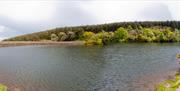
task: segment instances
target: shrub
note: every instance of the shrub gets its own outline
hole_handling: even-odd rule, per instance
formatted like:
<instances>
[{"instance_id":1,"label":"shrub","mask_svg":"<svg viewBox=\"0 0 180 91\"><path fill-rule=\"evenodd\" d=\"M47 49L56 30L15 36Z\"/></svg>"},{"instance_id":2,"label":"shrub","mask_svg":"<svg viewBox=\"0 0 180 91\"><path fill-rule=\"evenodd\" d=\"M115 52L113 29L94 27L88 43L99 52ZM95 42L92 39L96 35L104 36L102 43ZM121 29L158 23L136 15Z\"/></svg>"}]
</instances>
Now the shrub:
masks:
<instances>
[{"instance_id":1,"label":"shrub","mask_svg":"<svg viewBox=\"0 0 180 91\"><path fill-rule=\"evenodd\" d=\"M114 37L114 33L112 31L111 33L102 31L102 32L96 34L96 36L100 39L101 39L103 44L107 44L111 42L112 42L112 38Z\"/></svg>"},{"instance_id":2,"label":"shrub","mask_svg":"<svg viewBox=\"0 0 180 91\"><path fill-rule=\"evenodd\" d=\"M68 40L74 40L76 36L74 32L70 31L67 32Z\"/></svg>"},{"instance_id":3,"label":"shrub","mask_svg":"<svg viewBox=\"0 0 180 91\"><path fill-rule=\"evenodd\" d=\"M94 32L85 32L83 33L83 37L86 41L86 39L89 39L96 34L92 33Z\"/></svg>"},{"instance_id":4,"label":"shrub","mask_svg":"<svg viewBox=\"0 0 180 91\"><path fill-rule=\"evenodd\" d=\"M102 45L103 44L103 40L101 39L103 39L105 35L104 36L105 32L100 32L96 34L95 34L85 41L86 45Z\"/></svg>"},{"instance_id":5,"label":"shrub","mask_svg":"<svg viewBox=\"0 0 180 91\"><path fill-rule=\"evenodd\" d=\"M59 38L58 37L56 34L51 34L51 40L54 41L58 41Z\"/></svg>"},{"instance_id":6,"label":"shrub","mask_svg":"<svg viewBox=\"0 0 180 91\"><path fill-rule=\"evenodd\" d=\"M153 29L151 28L144 28L143 33L145 43L146 42L152 42L156 40L155 34L153 33Z\"/></svg>"},{"instance_id":7,"label":"shrub","mask_svg":"<svg viewBox=\"0 0 180 91\"><path fill-rule=\"evenodd\" d=\"M128 33L127 30L121 27L119 28L118 28L115 32L114 36L116 41L121 42L126 41L128 37Z\"/></svg>"},{"instance_id":8,"label":"shrub","mask_svg":"<svg viewBox=\"0 0 180 91\"><path fill-rule=\"evenodd\" d=\"M142 34L139 34L137 38L137 41L140 42L151 42L153 40L151 38L146 36Z\"/></svg>"},{"instance_id":9,"label":"shrub","mask_svg":"<svg viewBox=\"0 0 180 91\"><path fill-rule=\"evenodd\" d=\"M94 39L90 39L85 41L85 45L103 45L102 39L96 38Z\"/></svg>"},{"instance_id":10,"label":"shrub","mask_svg":"<svg viewBox=\"0 0 180 91\"><path fill-rule=\"evenodd\" d=\"M175 28L175 33L174 31L176 40L177 41L179 42L180 40L180 30L176 29Z\"/></svg>"},{"instance_id":11,"label":"shrub","mask_svg":"<svg viewBox=\"0 0 180 91\"><path fill-rule=\"evenodd\" d=\"M115 36L114 32L110 32L109 31L108 36L110 43L115 42Z\"/></svg>"},{"instance_id":12,"label":"shrub","mask_svg":"<svg viewBox=\"0 0 180 91\"><path fill-rule=\"evenodd\" d=\"M59 40L60 41L64 41L69 37L65 34L67 33L61 32L58 34Z\"/></svg>"},{"instance_id":13,"label":"shrub","mask_svg":"<svg viewBox=\"0 0 180 91\"><path fill-rule=\"evenodd\" d=\"M127 28L128 30L129 31L133 30L132 26L130 25L129 24Z\"/></svg>"},{"instance_id":14,"label":"shrub","mask_svg":"<svg viewBox=\"0 0 180 91\"><path fill-rule=\"evenodd\" d=\"M146 28L143 30L143 34L146 36L151 38L154 37L154 33L153 33L152 29L148 28Z\"/></svg>"},{"instance_id":15,"label":"shrub","mask_svg":"<svg viewBox=\"0 0 180 91\"><path fill-rule=\"evenodd\" d=\"M99 34L95 34L95 35L91 37L91 38L86 40L85 43L87 45L103 45L102 39L100 35Z\"/></svg>"},{"instance_id":16,"label":"shrub","mask_svg":"<svg viewBox=\"0 0 180 91\"><path fill-rule=\"evenodd\" d=\"M167 39L163 32L160 32L156 39L157 42L166 42L167 40Z\"/></svg>"},{"instance_id":17,"label":"shrub","mask_svg":"<svg viewBox=\"0 0 180 91\"><path fill-rule=\"evenodd\" d=\"M114 36L114 33L112 32L107 32L104 31L100 32L96 34L93 36L91 36L91 38L86 40L86 44L89 45L105 45L109 43L112 43L114 39L113 40Z\"/></svg>"},{"instance_id":18,"label":"shrub","mask_svg":"<svg viewBox=\"0 0 180 91\"><path fill-rule=\"evenodd\" d=\"M175 40L175 35L171 30L170 28L164 28L162 32L164 34L165 38L164 42L171 42Z\"/></svg>"},{"instance_id":19,"label":"shrub","mask_svg":"<svg viewBox=\"0 0 180 91\"><path fill-rule=\"evenodd\" d=\"M175 33L170 31L169 33L168 31L167 37L169 42L175 42L176 40Z\"/></svg>"},{"instance_id":20,"label":"shrub","mask_svg":"<svg viewBox=\"0 0 180 91\"><path fill-rule=\"evenodd\" d=\"M136 41L137 37L136 35L129 34L128 37L128 41L131 41L132 42Z\"/></svg>"},{"instance_id":21,"label":"shrub","mask_svg":"<svg viewBox=\"0 0 180 91\"><path fill-rule=\"evenodd\" d=\"M88 39L90 40L86 40L84 44L87 45L94 45L94 40L92 40Z\"/></svg>"},{"instance_id":22,"label":"shrub","mask_svg":"<svg viewBox=\"0 0 180 91\"><path fill-rule=\"evenodd\" d=\"M78 28L75 33L76 37L76 39L83 39L83 37L84 29L82 28Z\"/></svg>"}]
</instances>

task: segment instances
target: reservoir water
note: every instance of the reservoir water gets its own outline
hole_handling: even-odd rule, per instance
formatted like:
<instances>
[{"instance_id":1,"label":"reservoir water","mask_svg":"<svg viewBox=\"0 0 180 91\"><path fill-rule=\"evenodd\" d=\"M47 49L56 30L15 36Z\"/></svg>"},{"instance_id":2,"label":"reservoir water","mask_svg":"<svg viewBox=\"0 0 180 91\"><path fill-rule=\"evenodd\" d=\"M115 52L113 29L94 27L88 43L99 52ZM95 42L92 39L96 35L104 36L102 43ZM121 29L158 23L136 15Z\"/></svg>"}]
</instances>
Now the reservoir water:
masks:
<instances>
[{"instance_id":1,"label":"reservoir water","mask_svg":"<svg viewBox=\"0 0 180 91\"><path fill-rule=\"evenodd\" d=\"M152 91L155 85L159 82L169 78L178 68L177 60L175 57L176 54L180 52L180 45L176 43L163 44L149 43L128 43L126 44L117 44L105 46L104 47L98 46L93 46L89 47L85 46L32 46L10 47L0 48L0 83L7 85L10 91L14 91L14 89L18 89L21 91Z\"/></svg>"}]
</instances>

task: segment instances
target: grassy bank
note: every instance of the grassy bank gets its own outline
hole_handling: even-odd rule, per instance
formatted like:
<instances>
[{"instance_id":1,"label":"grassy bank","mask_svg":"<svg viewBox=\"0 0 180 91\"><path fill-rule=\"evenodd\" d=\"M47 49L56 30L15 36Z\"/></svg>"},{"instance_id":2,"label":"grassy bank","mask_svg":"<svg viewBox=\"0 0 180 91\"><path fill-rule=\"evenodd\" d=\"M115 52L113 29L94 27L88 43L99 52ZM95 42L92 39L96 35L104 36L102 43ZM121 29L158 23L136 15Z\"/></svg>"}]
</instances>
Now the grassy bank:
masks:
<instances>
[{"instance_id":1,"label":"grassy bank","mask_svg":"<svg viewBox=\"0 0 180 91\"><path fill-rule=\"evenodd\" d=\"M180 72L176 72L178 73L176 74L174 79L167 80L159 85L156 90L157 91L180 91Z\"/></svg>"},{"instance_id":2,"label":"grassy bank","mask_svg":"<svg viewBox=\"0 0 180 91\"><path fill-rule=\"evenodd\" d=\"M180 69L176 74L174 78L172 79L167 80L162 83L157 87L156 91L180 91ZM180 54L177 54L176 57L179 58L180 58Z\"/></svg>"}]
</instances>

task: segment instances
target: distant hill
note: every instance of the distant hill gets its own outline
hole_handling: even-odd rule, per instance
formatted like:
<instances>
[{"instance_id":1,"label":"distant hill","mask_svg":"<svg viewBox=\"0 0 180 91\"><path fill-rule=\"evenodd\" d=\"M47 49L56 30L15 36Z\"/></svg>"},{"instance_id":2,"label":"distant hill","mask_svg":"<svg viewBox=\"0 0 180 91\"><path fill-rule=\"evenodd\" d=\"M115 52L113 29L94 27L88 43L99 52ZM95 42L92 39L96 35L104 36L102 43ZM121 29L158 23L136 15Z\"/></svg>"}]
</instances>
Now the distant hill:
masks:
<instances>
[{"instance_id":1,"label":"distant hill","mask_svg":"<svg viewBox=\"0 0 180 91\"><path fill-rule=\"evenodd\" d=\"M180 29L180 21L145 21L141 22L121 22L105 24L91 25L78 26L64 27L57 28L51 29L44 31L28 34L18 36L3 40L6 41L35 41L46 40L50 40L51 38L51 34L57 34L57 36L59 32L66 32L70 31L74 32L83 31L90 31L95 33L103 31L108 31L106 32L114 31L120 27L128 28L131 27L131 28L136 30L141 28L142 27L147 27L145 28L152 27L170 27L174 30L176 29Z\"/></svg>"}]
</instances>

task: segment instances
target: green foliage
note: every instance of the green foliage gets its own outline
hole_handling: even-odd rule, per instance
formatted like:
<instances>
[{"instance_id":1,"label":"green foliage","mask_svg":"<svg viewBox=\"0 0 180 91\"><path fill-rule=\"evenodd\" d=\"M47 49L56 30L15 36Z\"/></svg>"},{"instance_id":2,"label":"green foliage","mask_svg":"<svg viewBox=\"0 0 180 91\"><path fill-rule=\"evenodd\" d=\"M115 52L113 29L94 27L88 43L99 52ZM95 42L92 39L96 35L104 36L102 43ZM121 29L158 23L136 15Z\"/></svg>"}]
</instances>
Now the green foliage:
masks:
<instances>
[{"instance_id":1,"label":"green foliage","mask_svg":"<svg viewBox=\"0 0 180 91\"><path fill-rule=\"evenodd\" d=\"M86 32L83 34L85 39L87 43L88 45L88 43L92 45L98 44L105 45L110 43L125 42L175 42L179 41L180 37L179 29L174 31L170 28L168 27L162 27L164 28L159 27L145 28L141 28L141 25L140 28L142 30L130 30L131 28L131 26L127 32L127 29L121 27L119 28L114 32L106 32L104 31L96 33L97 34L90 32ZM98 39L99 41L101 40L102 42L97 43Z\"/></svg>"},{"instance_id":2,"label":"green foliage","mask_svg":"<svg viewBox=\"0 0 180 91\"><path fill-rule=\"evenodd\" d=\"M127 30L129 31L133 30L132 26L130 25L128 25Z\"/></svg>"},{"instance_id":3,"label":"green foliage","mask_svg":"<svg viewBox=\"0 0 180 91\"><path fill-rule=\"evenodd\" d=\"M0 91L7 91L7 87L4 85L0 84Z\"/></svg>"},{"instance_id":4,"label":"green foliage","mask_svg":"<svg viewBox=\"0 0 180 91\"><path fill-rule=\"evenodd\" d=\"M161 84L157 87L156 91L176 91L176 89L180 87L180 76L179 71L177 74L176 72L176 75L175 79L168 80Z\"/></svg>"},{"instance_id":5,"label":"green foliage","mask_svg":"<svg viewBox=\"0 0 180 91\"><path fill-rule=\"evenodd\" d=\"M83 34L83 38L86 40L91 38L91 37L95 35L95 33L91 32L84 32Z\"/></svg>"},{"instance_id":6,"label":"green foliage","mask_svg":"<svg viewBox=\"0 0 180 91\"><path fill-rule=\"evenodd\" d=\"M85 45L103 45L102 36L99 34L94 34L94 35L90 37L90 38L85 41Z\"/></svg>"},{"instance_id":7,"label":"green foliage","mask_svg":"<svg viewBox=\"0 0 180 91\"><path fill-rule=\"evenodd\" d=\"M103 45L102 39L94 38L92 39L90 39L85 41L85 45Z\"/></svg>"},{"instance_id":8,"label":"green foliage","mask_svg":"<svg viewBox=\"0 0 180 91\"><path fill-rule=\"evenodd\" d=\"M96 36L100 39L101 39L103 44L108 44L112 42L113 42L114 34L113 32L107 32L103 31L101 32L96 34Z\"/></svg>"},{"instance_id":9,"label":"green foliage","mask_svg":"<svg viewBox=\"0 0 180 91\"><path fill-rule=\"evenodd\" d=\"M55 34L51 34L51 40L54 41L58 41L59 39L57 35Z\"/></svg>"},{"instance_id":10,"label":"green foliage","mask_svg":"<svg viewBox=\"0 0 180 91\"><path fill-rule=\"evenodd\" d=\"M166 42L167 40L167 39L163 32L160 32L158 36L157 34L157 38L156 41L161 42Z\"/></svg>"},{"instance_id":11,"label":"green foliage","mask_svg":"<svg viewBox=\"0 0 180 91\"><path fill-rule=\"evenodd\" d=\"M156 39L155 35L152 30L153 29L148 28L144 28L142 31L142 33L138 35L138 39L137 40L141 42L152 42Z\"/></svg>"},{"instance_id":12,"label":"green foliage","mask_svg":"<svg viewBox=\"0 0 180 91\"><path fill-rule=\"evenodd\" d=\"M173 28L170 30L180 29L180 21L157 21L153 22L147 21L145 22L122 22L106 24L92 25L80 26L72 27L68 27L56 28L45 31L29 34L19 36L7 39L5 40L8 41L34 41L47 40L51 40L51 34L58 34L60 32L66 32L70 31L74 32L76 36L75 39L81 39L84 37L82 36L84 31L89 32L97 33L103 30L107 32L113 32L117 30L117 28L122 27L124 27L128 32L134 30L139 34L141 34L143 29L146 28L150 28L155 27L159 28L168 27ZM169 40L166 40L167 41L169 42ZM167 35L165 34L164 34L165 36ZM134 38L135 37L131 38L134 39ZM170 40L171 42L172 40L172 39ZM172 35L171 33L170 36Z\"/></svg>"},{"instance_id":13,"label":"green foliage","mask_svg":"<svg viewBox=\"0 0 180 91\"><path fill-rule=\"evenodd\" d=\"M74 32L70 31L67 32L68 39L67 40L71 41L75 39L76 36Z\"/></svg>"},{"instance_id":14,"label":"green foliage","mask_svg":"<svg viewBox=\"0 0 180 91\"><path fill-rule=\"evenodd\" d=\"M58 34L59 40L60 41L64 41L69 37L65 34L67 33L61 32Z\"/></svg>"},{"instance_id":15,"label":"green foliage","mask_svg":"<svg viewBox=\"0 0 180 91\"><path fill-rule=\"evenodd\" d=\"M75 33L76 37L76 39L83 39L83 37L84 29L82 28L78 28Z\"/></svg>"},{"instance_id":16,"label":"green foliage","mask_svg":"<svg viewBox=\"0 0 180 91\"><path fill-rule=\"evenodd\" d=\"M128 33L126 29L122 27L121 27L117 29L114 34L115 40L119 42L123 42L126 41L128 37Z\"/></svg>"},{"instance_id":17,"label":"green foliage","mask_svg":"<svg viewBox=\"0 0 180 91\"><path fill-rule=\"evenodd\" d=\"M114 42L114 32L107 32L104 31L100 32L96 34L95 34L85 41L85 45L104 45Z\"/></svg>"},{"instance_id":18,"label":"green foliage","mask_svg":"<svg viewBox=\"0 0 180 91\"><path fill-rule=\"evenodd\" d=\"M176 29L175 30L174 34L175 32L175 38L177 42L180 42L180 30Z\"/></svg>"}]
</instances>

